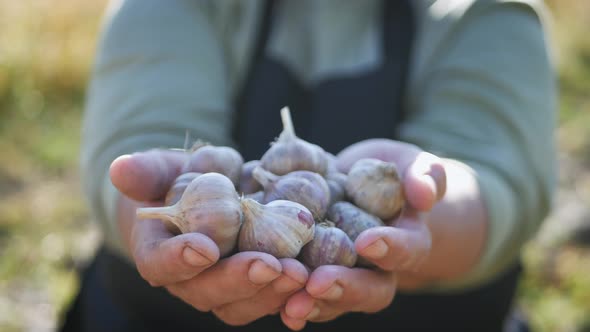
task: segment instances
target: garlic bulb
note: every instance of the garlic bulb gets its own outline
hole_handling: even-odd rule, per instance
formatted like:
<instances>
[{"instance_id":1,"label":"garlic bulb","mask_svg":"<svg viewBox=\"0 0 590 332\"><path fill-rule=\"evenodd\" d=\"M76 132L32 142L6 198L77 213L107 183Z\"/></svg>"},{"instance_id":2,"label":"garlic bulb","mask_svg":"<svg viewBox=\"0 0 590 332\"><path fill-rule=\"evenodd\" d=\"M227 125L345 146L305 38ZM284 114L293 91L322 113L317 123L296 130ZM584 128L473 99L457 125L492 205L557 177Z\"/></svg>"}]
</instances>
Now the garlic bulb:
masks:
<instances>
[{"instance_id":1,"label":"garlic bulb","mask_svg":"<svg viewBox=\"0 0 590 332\"><path fill-rule=\"evenodd\" d=\"M302 247L314 238L315 224L311 212L301 204L285 200L276 200L263 205L251 199L243 198L241 203L244 219L242 227L239 234L238 247L240 251L258 251L267 253L279 258L295 258L299 253Z\"/></svg>"},{"instance_id":2,"label":"garlic bulb","mask_svg":"<svg viewBox=\"0 0 590 332\"><path fill-rule=\"evenodd\" d=\"M366 212L354 205L348 202L341 201L334 204L328 209L327 216L328 219L334 222L335 226L342 230L350 237L352 241L355 241L359 234L365 230L374 227L385 226L382 220L377 217Z\"/></svg>"},{"instance_id":3,"label":"garlic bulb","mask_svg":"<svg viewBox=\"0 0 590 332\"><path fill-rule=\"evenodd\" d=\"M361 159L354 163L349 171L345 188L347 196L351 199L354 204L366 211L378 217L384 221L388 221L398 216L405 203L405 199L402 185L396 165L390 162L386 162L376 159L366 158Z\"/></svg>"},{"instance_id":4,"label":"garlic bulb","mask_svg":"<svg viewBox=\"0 0 590 332\"><path fill-rule=\"evenodd\" d=\"M251 194L256 192L262 190L262 187L259 182L254 179L252 175L252 172L254 168L260 165L260 160L252 160L247 162L242 165L238 188L240 193L247 194Z\"/></svg>"},{"instance_id":5,"label":"garlic bulb","mask_svg":"<svg viewBox=\"0 0 590 332\"><path fill-rule=\"evenodd\" d=\"M348 235L349 238L354 242L360 233L367 229L375 227L385 226L382 220L377 217L366 212L354 205L348 202L337 202L330 207L327 214L328 218L333 221L336 226ZM361 256L358 256L357 263L358 266L367 267L375 267L372 263Z\"/></svg>"},{"instance_id":6,"label":"garlic bulb","mask_svg":"<svg viewBox=\"0 0 590 332\"><path fill-rule=\"evenodd\" d=\"M264 154L260 160L263 168L277 175L284 175L291 172L299 170L308 170L322 175L326 173L328 162L325 152L320 146L310 143L297 137L294 130L289 110L286 106L281 111L281 115L283 126L283 130L278 138Z\"/></svg>"},{"instance_id":7,"label":"garlic bulb","mask_svg":"<svg viewBox=\"0 0 590 332\"><path fill-rule=\"evenodd\" d=\"M178 176L173 183L166 195L165 200L165 204L167 206L176 204L180 199L186 188L191 181L198 176L202 175L202 173L188 172L189 173L184 173Z\"/></svg>"},{"instance_id":8,"label":"garlic bulb","mask_svg":"<svg viewBox=\"0 0 590 332\"><path fill-rule=\"evenodd\" d=\"M335 227L331 221L327 221L317 224L313 240L304 246L301 251L300 260L313 270L322 265L338 265L352 267L355 265L358 257L354 247L354 244L344 231Z\"/></svg>"},{"instance_id":9,"label":"garlic bulb","mask_svg":"<svg viewBox=\"0 0 590 332\"><path fill-rule=\"evenodd\" d=\"M264 191L257 191L257 192L245 195L246 198L249 198L254 200L260 203L264 203Z\"/></svg>"},{"instance_id":10,"label":"garlic bulb","mask_svg":"<svg viewBox=\"0 0 590 332\"><path fill-rule=\"evenodd\" d=\"M242 221L242 214L239 197L231 180L222 174L212 172L201 175L192 180L185 190L178 202L174 205L162 207L138 208L136 214L139 219L160 219L173 224L183 233L198 232L210 237L219 247L221 256L226 256L235 248L239 231Z\"/></svg>"},{"instance_id":11,"label":"garlic bulb","mask_svg":"<svg viewBox=\"0 0 590 332\"><path fill-rule=\"evenodd\" d=\"M347 175L343 173L337 172L330 172L325 176L330 192L330 205L334 204L334 203L339 201L343 201L347 199L345 189L347 179Z\"/></svg>"},{"instance_id":12,"label":"garlic bulb","mask_svg":"<svg viewBox=\"0 0 590 332\"><path fill-rule=\"evenodd\" d=\"M321 221L326 213L330 199L330 190L324 178L319 174L309 171L294 171L282 176L278 176L265 170L261 167L256 167L253 172L253 177L263 186L265 194L263 201L266 203L276 200L288 200L299 203L308 208L317 222Z\"/></svg>"},{"instance_id":13,"label":"garlic bulb","mask_svg":"<svg viewBox=\"0 0 590 332\"><path fill-rule=\"evenodd\" d=\"M222 174L228 177L236 187L238 185L243 163L244 163L242 156L234 148L223 146L215 146L199 141L197 141L192 147L189 158L182 169L182 173L192 172L205 173L214 172Z\"/></svg>"}]
</instances>

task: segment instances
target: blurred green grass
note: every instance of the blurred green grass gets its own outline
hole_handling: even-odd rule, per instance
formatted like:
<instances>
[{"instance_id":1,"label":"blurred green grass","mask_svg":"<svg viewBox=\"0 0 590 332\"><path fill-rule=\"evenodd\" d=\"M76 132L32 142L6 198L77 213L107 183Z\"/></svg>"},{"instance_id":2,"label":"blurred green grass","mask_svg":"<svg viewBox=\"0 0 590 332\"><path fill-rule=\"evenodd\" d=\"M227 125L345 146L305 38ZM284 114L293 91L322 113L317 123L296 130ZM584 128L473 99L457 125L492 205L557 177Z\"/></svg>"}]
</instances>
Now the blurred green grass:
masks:
<instances>
[{"instance_id":1,"label":"blurred green grass","mask_svg":"<svg viewBox=\"0 0 590 332\"><path fill-rule=\"evenodd\" d=\"M106 5L106 0L81 1L24 0L20 1L0 0L0 152L0 291L0 331L51 331L76 291L78 280L74 269L90 257L100 237L96 229L88 220L85 203L81 194L78 168L79 130L85 87L93 59L101 17ZM559 62L559 75L561 91L558 140L561 153L560 202L538 237L527 246L524 254L526 271L519 289L518 305L531 321L535 331L590 331L590 248L571 240L581 225L590 223L590 113L590 39L585 36L590 28L590 2L575 0L553 0L547 2L553 12L554 24L551 29Z\"/></svg>"}]
</instances>

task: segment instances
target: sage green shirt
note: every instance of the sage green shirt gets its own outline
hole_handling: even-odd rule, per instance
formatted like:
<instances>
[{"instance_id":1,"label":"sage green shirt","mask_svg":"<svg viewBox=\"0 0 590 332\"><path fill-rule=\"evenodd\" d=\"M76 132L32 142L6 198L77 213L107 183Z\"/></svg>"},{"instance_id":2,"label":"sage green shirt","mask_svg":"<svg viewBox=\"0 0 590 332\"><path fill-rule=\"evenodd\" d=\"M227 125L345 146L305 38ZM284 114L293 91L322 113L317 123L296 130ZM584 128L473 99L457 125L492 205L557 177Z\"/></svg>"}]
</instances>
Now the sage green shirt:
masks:
<instances>
[{"instance_id":1,"label":"sage green shirt","mask_svg":"<svg viewBox=\"0 0 590 332\"><path fill-rule=\"evenodd\" d=\"M477 267L465 278L452 284L435 285L440 291L477 285L498 274L518 257L521 246L533 235L550 210L556 183L556 153L554 143L556 92L554 70L546 31L547 13L541 1L416 0L412 2L417 22L417 35L413 47L406 103L408 116L402 127L402 138L440 156L456 159L472 169L481 187L490 221L484 253ZM108 166L119 155L154 148L181 148L187 133L218 145L234 146L230 134L234 101L243 83L261 16L263 1L218 0L212 1L176 0L128 0L112 2L108 9L88 94L84 120L81 164L84 186L93 218L101 224L107 244L125 256L116 224L116 201L119 194L108 178ZM310 86L336 75L355 75L379 66L382 54L379 1L311 0L287 0L280 3L266 53L287 66L305 85Z\"/></svg>"}]
</instances>

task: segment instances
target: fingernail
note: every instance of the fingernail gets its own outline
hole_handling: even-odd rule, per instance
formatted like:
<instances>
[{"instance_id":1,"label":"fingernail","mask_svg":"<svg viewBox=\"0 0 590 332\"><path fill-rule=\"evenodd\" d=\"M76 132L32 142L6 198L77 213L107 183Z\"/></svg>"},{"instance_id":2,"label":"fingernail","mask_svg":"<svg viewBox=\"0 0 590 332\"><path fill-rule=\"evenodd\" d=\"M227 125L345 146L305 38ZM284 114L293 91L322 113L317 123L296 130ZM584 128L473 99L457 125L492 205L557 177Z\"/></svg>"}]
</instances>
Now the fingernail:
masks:
<instances>
[{"instance_id":1,"label":"fingernail","mask_svg":"<svg viewBox=\"0 0 590 332\"><path fill-rule=\"evenodd\" d=\"M261 260L257 260L251 264L248 273L248 277L251 282L255 284L260 285L268 283L277 278L280 274L280 272L271 267Z\"/></svg>"},{"instance_id":2,"label":"fingernail","mask_svg":"<svg viewBox=\"0 0 590 332\"><path fill-rule=\"evenodd\" d=\"M187 264L197 267L201 267L212 263L212 261L207 258L199 253L195 250L190 247L185 247L183 251L183 258Z\"/></svg>"},{"instance_id":3,"label":"fingernail","mask_svg":"<svg viewBox=\"0 0 590 332\"><path fill-rule=\"evenodd\" d=\"M310 313L305 317L305 320L310 320L314 319L318 317L320 313L320 309L318 307L314 307Z\"/></svg>"},{"instance_id":4,"label":"fingernail","mask_svg":"<svg viewBox=\"0 0 590 332\"><path fill-rule=\"evenodd\" d=\"M367 257L370 258L375 259L379 259L383 258L387 254L388 248L387 244L381 239L379 239L369 246L362 250L362 254Z\"/></svg>"},{"instance_id":5,"label":"fingernail","mask_svg":"<svg viewBox=\"0 0 590 332\"><path fill-rule=\"evenodd\" d=\"M317 297L324 300L333 300L331 301L337 300L341 298L343 294L343 288L339 285L335 283L329 288L318 296Z\"/></svg>"}]
</instances>

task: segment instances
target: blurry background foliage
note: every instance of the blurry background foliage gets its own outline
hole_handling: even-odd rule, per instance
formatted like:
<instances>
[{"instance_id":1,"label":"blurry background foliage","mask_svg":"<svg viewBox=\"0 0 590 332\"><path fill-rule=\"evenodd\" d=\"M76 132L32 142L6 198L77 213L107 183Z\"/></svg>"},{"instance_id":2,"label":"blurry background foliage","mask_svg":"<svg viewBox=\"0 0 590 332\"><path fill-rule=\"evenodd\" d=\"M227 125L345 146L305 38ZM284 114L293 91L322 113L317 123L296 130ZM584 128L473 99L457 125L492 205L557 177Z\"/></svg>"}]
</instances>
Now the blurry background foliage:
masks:
<instances>
[{"instance_id":1,"label":"blurry background foliage","mask_svg":"<svg viewBox=\"0 0 590 332\"><path fill-rule=\"evenodd\" d=\"M85 87L93 59L101 16L107 3L103 0L20 0L0 0L0 331L51 331L76 291L78 284L75 268L81 266L92 254L99 237L95 227L88 222L86 207L80 191L78 164L79 130ZM590 38L586 37L590 29L590 1L570 0L553 0L547 2L553 12L554 21L551 30L559 63L559 74L561 94L558 139L560 150L560 188L556 208L534 241L528 244L524 253L526 272L519 289L518 305L529 318L536 331L590 331Z\"/></svg>"}]
</instances>

